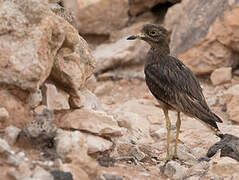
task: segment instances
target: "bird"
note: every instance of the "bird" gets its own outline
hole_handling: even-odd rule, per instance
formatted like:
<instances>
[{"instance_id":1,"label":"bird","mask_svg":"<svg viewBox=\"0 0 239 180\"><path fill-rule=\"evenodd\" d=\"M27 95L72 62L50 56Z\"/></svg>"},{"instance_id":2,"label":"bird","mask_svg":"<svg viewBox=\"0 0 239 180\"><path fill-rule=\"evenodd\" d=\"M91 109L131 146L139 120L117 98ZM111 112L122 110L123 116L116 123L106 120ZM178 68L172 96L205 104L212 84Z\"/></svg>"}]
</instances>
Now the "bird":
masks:
<instances>
[{"instance_id":1,"label":"bird","mask_svg":"<svg viewBox=\"0 0 239 180\"><path fill-rule=\"evenodd\" d=\"M212 130L214 134L222 138L223 135L217 126L216 122L222 123L221 118L211 111L202 92L202 89L197 79L193 73L185 64L175 57L170 55L169 41L170 41L169 33L163 26L154 24L144 24L139 34L129 36L126 40L134 40L138 39L147 42L151 46L146 56L146 59L144 67L145 78L146 84L154 97L157 99L164 113L166 122L167 136L167 155L165 159L166 161L177 158L177 150L181 121L180 113L183 113L191 117L193 117L199 120ZM171 136L171 122L168 115L168 110L177 111L176 132L176 137L174 151L172 155L170 154L171 150L170 146Z\"/></svg>"}]
</instances>

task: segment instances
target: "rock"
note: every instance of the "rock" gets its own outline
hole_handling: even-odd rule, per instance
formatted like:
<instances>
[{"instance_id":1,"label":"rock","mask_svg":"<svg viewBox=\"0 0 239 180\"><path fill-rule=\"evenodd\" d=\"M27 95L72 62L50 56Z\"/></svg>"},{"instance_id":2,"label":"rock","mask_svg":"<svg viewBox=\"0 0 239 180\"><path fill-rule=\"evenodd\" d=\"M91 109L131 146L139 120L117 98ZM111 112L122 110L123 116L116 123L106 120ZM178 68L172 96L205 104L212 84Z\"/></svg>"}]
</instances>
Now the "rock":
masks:
<instances>
[{"instance_id":1,"label":"rock","mask_svg":"<svg viewBox=\"0 0 239 180\"><path fill-rule=\"evenodd\" d=\"M151 8L157 4L162 3L163 3L168 0L150 0L146 1L140 0L129 0L130 11L129 9L129 11L131 15L135 16Z\"/></svg>"},{"instance_id":2,"label":"rock","mask_svg":"<svg viewBox=\"0 0 239 180\"><path fill-rule=\"evenodd\" d=\"M32 108L34 108L38 106L42 101L42 93L40 89L36 90L35 92L31 92L28 97L27 102Z\"/></svg>"},{"instance_id":3,"label":"rock","mask_svg":"<svg viewBox=\"0 0 239 180\"><path fill-rule=\"evenodd\" d=\"M81 0L69 1L65 0L64 5L75 12L78 29L81 34L109 34L111 31L119 29L125 26L128 20L128 13L129 9L128 4L128 0L94 0L90 1L86 0Z\"/></svg>"},{"instance_id":4,"label":"rock","mask_svg":"<svg viewBox=\"0 0 239 180\"><path fill-rule=\"evenodd\" d=\"M16 86L22 89L34 92L38 89L50 74L54 78L63 84L69 85L69 87L73 89L81 86L90 75L92 74L94 66L94 60L85 41L80 37L74 27L72 26L62 18L52 13L46 0L40 2L31 0L30 2L26 0L19 2L14 2L9 0L3 2L0 7L2 10L0 16L1 21L0 28L0 39L3 44L0 44L0 54L2 55L0 58L0 77L1 75L0 83L3 83ZM53 67L53 73L51 71Z\"/></svg>"},{"instance_id":5,"label":"rock","mask_svg":"<svg viewBox=\"0 0 239 180\"><path fill-rule=\"evenodd\" d=\"M4 139L9 143L7 144L14 145L19 134L21 130L18 128L14 126L10 126L12 125L8 126L5 130L4 137Z\"/></svg>"},{"instance_id":6,"label":"rock","mask_svg":"<svg viewBox=\"0 0 239 180\"><path fill-rule=\"evenodd\" d=\"M229 119L236 122L239 122L239 117L238 115L239 109L237 108L239 103L239 84L237 84L233 86L228 89L224 92L225 96L224 96L226 100L226 104L227 114L229 115Z\"/></svg>"},{"instance_id":7,"label":"rock","mask_svg":"<svg viewBox=\"0 0 239 180\"><path fill-rule=\"evenodd\" d=\"M106 156L102 156L97 159L97 160L99 164L100 165L104 167L114 167L114 165L116 161L115 159L107 155Z\"/></svg>"},{"instance_id":8,"label":"rock","mask_svg":"<svg viewBox=\"0 0 239 180\"><path fill-rule=\"evenodd\" d=\"M10 153L10 149L11 150L8 144L5 140L0 138L0 153L2 153L6 152Z\"/></svg>"},{"instance_id":9,"label":"rock","mask_svg":"<svg viewBox=\"0 0 239 180\"><path fill-rule=\"evenodd\" d=\"M6 89L1 86L0 89L0 107L4 107L7 110L9 118L8 117L7 121L2 122L0 119L0 128L3 129L11 125L18 127L22 127L25 123L31 121L33 118L31 114L29 113L30 111L30 109L28 105L27 105L23 102L17 97L13 94L11 90L6 88ZM22 96L22 92L17 89L14 88L14 90L18 90L16 92L18 95ZM7 114L4 109L5 118L6 116L7 118Z\"/></svg>"},{"instance_id":10,"label":"rock","mask_svg":"<svg viewBox=\"0 0 239 180\"><path fill-rule=\"evenodd\" d=\"M214 162L209 170L208 175L210 177L215 177L228 178L232 177L235 172L238 176L239 163L236 161L232 159L227 157L224 157Z\"/></svg>"},{"instance_id":11,"label":"rock","mask_svg":"<svg viewBox=\"0 0 239 180\"><path fill-rule=\"evenodd\" d=\"M216 143L208 149L207 156L209 158L213 156L217 153L218 150L222 150L221 151L220 157L229 157L234 159L238 161L239 163L239 138L233 135L229 134L223 134L223 136L220 141Z\"/></svg>"},{"instance_id":12,"label":"rock","mask_svg":"<svg viewBox=\"0 0 239 180\"><path fill-rule=\"evenodd\" d=\"M54 180L54 177L50 174L51 173L42 168L38 166L34 169L35 173L34 171L32 178L34 179L38 179L41 180L39 179L50 180Z\"/></svg>"},{"instance_id":13,"label":"rock","mask_svg":"<svg viewBox=\"0 0 239 180\"><path fill-rule=\"evenodd\" d=\"M99 101L98 97L86 88L81 88L80 90L76 92L76 96L71 96L70 99L70 104L72 108L83 108L83 107L88 109L97 110L102 110L102 106L100 101Z\"/></svg>"},{"instance_id":14,"label":"rock","mask_svg":"<svg viewBox=\"0 0 239 180\"><path fill-rule=\"evenodd\" d=\"M57 128L56 127L53 121L54 121L54 114L51 110L45 109L44 109L42 113L36 116L34 120L27 124L26 125L20 133L19 138L22 138L30 143L30 144L40 146L45 146L53 143L53 140L56 135Z\"/></svg>"},{"instance_id":15,"label":"rock","mask_svg":"<svg viewBox=\"0 0 239 180\"><path fill-rule=\"evenodd\" d=\"M144 159L146 155L137 147L133 147L132 149L131 147L130 154L134 157L139 161L142 161Z\"/></svg>"},{"instance_id":16,"label":"rock","mask_svg":"<svg viewBox=\"0 0 239 180\"><path fill-rule=\"evenodd\" d=\"M224 67L217 69L213 71L210 77L212 84L215 85L224 84L222 83L230 82L232 78L232 68L230 67Z\"/></svg>"},{"instance_id":17,"label":"rock","mask_svg":"<svg viewBox=\"0 0 239 180\"><path fill-rule=\"evenodd\" d=\"M210 166L211 165L207 162L203 161L202 162L198 162L196 163L187 170L184 177L182 178L184 179L188 179L188 177L193 176L195 177L200 176L200 177L204 175L208 170Z\"/></svg>"},{"instance_id":18,"label":"rock","mask_svg":"<svg viewBox=\"0 0 239 180\"><path fill-rule=\"evenodd\" d=\"M183 179L183 177L187 169L188 168L186 168L175 161L169 161L166 165L165 167L164 174L171 179Z\"/></svg>"},{"instance_id":19,"label":"rock","mask_svg":"<svg viewBox=\"0 0 239 180\"><path fill-rule=\"evenodd\" d=\"M87 80L92 74L95 67L95 60L92 55L87 43L83 38L79 36L77 32L73 27L68 24L61 24L63 31L67 33L65 36L65 41L55 58L55 60L51 75L52 79L68 89L69 93L76 96L76 92L84 85Z\"/></svg>"},{"instance_id":20,"label":"rock","mask_svg":"<svg viewBox=\"0 0 239 180\"><path fill-rule=\"evenodd\" d=\"M237 85L232 86L224 92L226 93L224 94L229 95L239 95L239 84L235 84Z\"/></svg>"},{"instance_id":21,"label":"rock","mask_svg":"<svg viewBox=\"0 0 239 180\"><path fill-rule=\"evenodd\" d=\"M79 131L66 131L59 129L57 133L57 135L55 139L56 143L56 148L57 152L61 158L62 158L64 163L60 169L67 172L71 172L75 180L76 179L82 179L86 180L95 179L96 176L98 171L99 167L96 161L88 156L87 152L88 150L83 134Z\"/></svg>"},{"instance_id":22,"label":"rock","mask_svg":"<svg viewBox=\"0 0 239 180\"><path fill-rule=\"evenodd\" d=\"M143 140L144 138L144 142L147 138L149 140L151 139L150 134L150 124L156 124L158 125L165 121L163 120L164 116L160 109L154 106L150 100L138 99L132 99L130 100L125 102L125 103L117 105L112 112L115 118L118 122L119 126L124 127L126 128L136 136L138 140Z\"/></svg>"},{"instance_id":23,"label":"rock","mask_svg":"<svg viewBox=\"0 0 239 180\"><path fill-rule=\"evenodd\" d=\"M96 87L95 91L94 92L97 96L101 96L106 95L110 93L114 86L114 83L111 81L107 81L105 82L101 85Z\"/></svg>"},{"instance_id":24,"label":"rock","mask_svg":"<svg viewBox=\"0 0 239 180\"><path fill-rule=\"evenodd\" d=\"M8 172L7 173L7 177L9 177L14 180L20 180L24 179L29 180L27 179L32 180L31 178L32 174L31 170L30 170L28 165L25 163L21 163L21 165L17 168L9 168Z\"/></svg>"},{"instance_id":25,"label":"rock","mask_svg":"<svg viewBox=\"0 0 239 180\"><path fill-rule=\"evenodd\" d=\"M227 103L226 108L227 106L227 114L229 115L229 119L238 123L239 123L239 107L238 109L239 105L239 95L233 95L231 99Z\"/></svg>"},{"instance_id":26,"label":"rock","mask_svg":"<svg viewBox=\"0 0 239 180\"><path fill-rule=\"evenodd\" d=\"M103 44L97 47L93 52L93 56L95 57L96 61L96 68L95 72L97 73L101 73L103 71L114 68L120 65L125 65L130 63L132 64L140 62L145 59L145 56L148 50L148 46L145 42L137 41L127 41L125 36L123 38L113 43L107 44Z\"/></svg>"},{"instance_id":27,"label":"rock","mask_svg":"<svg viewBox=\"0 0 239 180\"><path fill-rule=\"evenodd\" d=\"M123 176L121 176L111 173L102 171L99 176L99 180L123 180Z\"/></svg>"},{"instance_id":28,"label":"rock","mask_svg":"<svg viewBox=\"0 0 239 180\"><path fill-rule=\"evenodd\" d=\"M120 110L117 110L117 108L114 112L114 116L116 120L117 120L120 127L122 127L126 128L130 131L134 133L138 134L145 138L148 136L149 138L149 131L150 125L149 121L139 114L133 113L134 112L124 111L124 109ZM122 107L124 107L123 105Z\"/></svg>"},{"instance_id":29,"label":"rock","mask_svg":"<svg viewBox=\"0 0 239 180\"><path fill-rule=\"evenodd\" d=\"M192 4L190 0L185 0L180 3L170 8L167 13L165 19L166 28L172 31L171 40L171 54L178 56L195 74L206 74L210 73L215 69L222 67L234 67L238 64L237 57L237 52L238 50L235 45L238 40L238 34L236 33L239 28L239 25L237 20L238 14L238 1L228 1L226 0L210 2L206 0L197 0ZM200 14L200 17L197 15Z\"/></svg>"},{"instance_id":30,"label":"rock","mask_svg":"<svg viewBox=\"0 0 239 180\"><path fill-rule=\"evenodd\" d=\"M0 4L1 12L0 17L1 21L0 28L0 48L0 54L2 55L0 58L0 75L1 77L0 82L15 86L32 91L37 90L39 86L43 83L48 76L53 65L54 57L57 51L61 46L65 36L59 36L59 28L56 28L57 17L49 14L48 5L46 0L41 3L32 0L28 1L25 0L20 2L6 1ZM54 39L51 38L54 33L55 35Z\"/></svg>"},{"instance_id":31,"label":"rock","mask_svg":"<svg viewBox=\"0 0 239 180\"><path fill-rule=\"evenodd\" d=\"M2 122L6 121L9 117L8 111L4 108L0 108L0 122Z\"/></svg>"},{"instance_id":32,"label":"rock","mask_svg":"<svg viewBox=\"0 0 239 180\"><path fill-rule=\"evenodd\" d=\"M64 129L70 129L81 130L102 136L120 136L122 135L121 128L119 128L117 122L113 117L106 114L105 112L101 111L96 111L88 109L82 108L83 109L78 109L68 113L59 119L59 126Z\"/></svg>"},{"instance_id":33,"label":"rock","mask_svg":"<svg viewBox=\"0 0 239 180\"><path fill-rule=\"evenodd\" d=\"M110 149L112 147L113 143L103 138L89 134L84 133L83 135L85 136L85 140L88 147L88 153L91 154L98 152L103 152Z\"/></svg>"},{"instance_id":34,"label":"rock","mask_svg":"<svg viewBox=\"0 0 239 180\"><path fill-rule=\"evenodd\" d=\"M37 106L34 110L35 115L39 115L39 114L43 113L43 110L48 108L44 105L39 105L41 106Z\"/></svg>"},{"instance_id":35,"label":"rock","mask_svg":"<svg viewBox=\"0 0 239 180\"><path fill-rule=\"evenodd\" d=\"M73 177L71 173L70 172L66 172L57 170L52 171L50 172L54 178L54 180L73 180Z\"/></svg>"},{"instance_id":36,"label":"rock","mask_svg":"<svg viewBox=\"0 0 239 180\"><path fill-rule=\"evenodd\" d=\"M69 132L67 131L61 130L59 129L55 138L56 146L57 153L63 158L63 160L67 158L67 155L71 153L71 152L80 151L82 155L87 154L87 147L86 145L84 136L78 131Z\"/></svg>"},{"instance_id":37,"label":"rock","mask_svg":"<svg viewBox=\"0 0 239 180\"><path fill-rule=\"evenodd\" d=\"M195 157L195 155L191 152L193 151L184 145L180 144L178 144L177 155L178 155L178 159L182 160L183 161L188 163L193 164L196 162L197 162L197 157ZM172 152L174 152L174 145L172 148Z\"/></svg>"},{"instance_id":38,"label":"rock","mask_svg":"<svg viewBox=\"0 0 239 180\"><path fill-rule=\"evenodd\" d=\"M55 85L47 83L44 84L43 95L44 93L43 100L43 104L46 105L47 108L53 110L63 110L70 109L69 102L68 104L69 99L69 95L65 92L63 90L57 89Z\"/></svg>"}]
</instances>

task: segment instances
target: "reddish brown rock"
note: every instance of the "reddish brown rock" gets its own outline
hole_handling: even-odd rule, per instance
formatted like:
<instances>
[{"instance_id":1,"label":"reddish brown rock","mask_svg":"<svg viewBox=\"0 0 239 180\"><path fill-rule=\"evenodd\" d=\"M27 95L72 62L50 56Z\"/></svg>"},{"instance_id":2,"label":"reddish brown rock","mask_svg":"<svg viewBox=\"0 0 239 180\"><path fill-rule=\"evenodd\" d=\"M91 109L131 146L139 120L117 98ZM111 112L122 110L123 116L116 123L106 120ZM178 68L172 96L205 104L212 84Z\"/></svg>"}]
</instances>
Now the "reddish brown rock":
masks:
<instances>
[{"instance_id":1,"label":"reddish brown rock","mask_svg":"<svg viewBox=\"0 0 239 180\"><path fill-rule=\"evenodd\" d=\"M59 126L64 129L74 129L86 131L101 136L121 136L122 134L121 130L117 123L117 122L113 117L106 114L105 112L101 111L95 111L90 109L82 108L83 109L78 109L68 113L59 119Z\"/></svg>"},{"instance_id":2,"label":"reddish brown rock","mask_svg":"<svg viewBox=\"0 0 239 180\"><path fill-rule=\"evenodd\" d=\"M4 128L10 125L17 126L15 127L21 128L23 127L25 123L31 121L33 118L31 114L30 113L30 107L22 102L19 98L12 94L10 90L0 88L0 107L4 107L7 110L9 118L6 120L2 122L0 120L0 128ZM21 94L21 91L18 91L19 94ZM7 116L5 115L4 115L5 117Z\"/></svg>"},{"instance_id":3,"label":"reddish brown rock","mask_svg":"<svg viewBox=\"0 0 239 180\"><path fill-rule=\"evenodd\" d=\"M228 1L226 0L210 2L206 0L197 0L193 3L189 0L185 0L181 3L176 5L169 9L165 19L166 27L172 32L171 39L171 53L178 56L195 74L206 74L210 73L215 69L222 67L234 67L238 64L236 51L238 51L237 46L235 45L238 40L238 33L239 25L237 20L238 14L238 1Z\"/></svg>"},{"instance_id":4,"label":"reddish brown rock","mask_svg":"<svg viewBox=\"0 0 239 180\"><path fill-rule=\"evenodd\" d=\"M0 55L0 83L4 83L17 86L23 89L32 90L36 90L43 83L50 73L53 64L54 58L64 39L56 25L57 23L56 16L50 15L49 13L47 1L43 1L40 4L35 1L5 1L0 4L1 11L0 16ZM52 36L55 36L53 41Z\"/></svg>"},{"instance_id":5,"label":"reddish brown rock","mask_svg":"<svg viewBox=\"0 0 239 180\"><path fill-rule=\"evenodd\" d=\"M78 29L81 34L108 34L112 31L121 28L125 26L128 20L128 11L129 9L128 4L128 0L90 0L92 1L84 0L65 0L64 3L66 7L75 11L77 22Z\"/></svg>"},{"instance_id":6,"label":"reddish brown rock","mask_svg":"<svg viewBox=\"0 0 239 180\"><path fill-rule=\"evenodd\" d=\"M225 83L230 82L232 78L232 68L230 67L224 67L217 69L213 71L210 77L211 81L213 85L217 85Z\"/></svg>"},{"instance_id":7,"label":"reddish brown rock","mask_svg":"<svg viewBox=\"0 0 239 180\"><path fill-rule=\"evenodd\" d=\"M35 92L42 84L50 74L54 64L54 71L52 72L52 76L61 83L68 85L71 89L78 88L91 75L94 67L94 60L90 53L86 43L78 34L77 30L62 18L56 15L50 11L49 6L46 0L40 2L34 1L27 1L4 1L0 6L1 10L0 17L0 65L0 83L17 86L22 89Z\"/></svg>"}]
</instances>

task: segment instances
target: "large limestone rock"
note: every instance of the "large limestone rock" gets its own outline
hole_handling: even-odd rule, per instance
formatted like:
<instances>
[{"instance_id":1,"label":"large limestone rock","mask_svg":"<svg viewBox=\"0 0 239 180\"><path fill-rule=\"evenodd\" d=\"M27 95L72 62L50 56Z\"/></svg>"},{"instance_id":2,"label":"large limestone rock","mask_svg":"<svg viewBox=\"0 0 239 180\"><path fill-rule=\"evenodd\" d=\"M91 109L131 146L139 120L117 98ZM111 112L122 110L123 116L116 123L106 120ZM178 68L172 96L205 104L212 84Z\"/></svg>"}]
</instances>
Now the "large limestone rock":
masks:
<instances>
[{"instance_id":1,"label":"large limestone rock","mask_svg":"<svg viewBox=\"0 0 239 180\"><path fill-rule=\"evenodd\" d=\"M207 74L220 67L228 66L231 67L235 67L238 63L238 57L237 52L239 51L238 44L238 34L239 28L238 17L239 1L226 1L228 0L217 1L197 0L193 3L189 0L183 0L182 3L176 5L169 9L168 13L166 14L165 23L166 27L172 32L171 39L171 53L178 56L195 74Z\"/></svg>"},{"instance_id":2,"label":"large limestone rock","mask_svg":"<svg viewBox=\"0 0 239 180\"><path fill-rule=\"evenodd\" d=\"M53 64L53 58L60 47L64 39L64 36L56 36L60 34L58 27L56 28L57 19L53 15L47 16L49 12L47 8L46 0L41 3L37 3L37 1L16 1L15 3L12 1L5 1L0 4L1 11L0 14L0 62L0 83L5 83L17 86L23 89L33 90L37 89L48 76L50 73L51 68ZM56 31L52 31L54 27ZM53 40L53 36L55 36Z\"/></svg>"},{"instance_id":3,"label":"large limestone rock","mask_svg":"<svg viewBox=\"0 0 239 180\"><path fill-rule=\"evenodd\" d=\"M77 32L70 24L60 17L51 12L48 4L46 0L42 1L25 0L21 1L13 1L7 0L0 3L1 12L0 13L0 83L4 83L9 85L13 85L29 91L36 91L42 84L50 74L53 66L54 66L54 70L52 73L52 77L62 84L67 85L72 89L77 88L82 85L87 78L91 75L94 65L94 60L90 54L89 50L85 41L81 38L79 36Z\"/></svg>"},{"instance_id":4,"label":"large limestone rock","mask_svg":"<svg viewBox=\"0 0 239 180\"><path fill-rule=\"evenodd\" d=\"M78 29L81 34L109 34L111 31L116 30L125 26L128 20L128 11L129 9L128 4L128 0L73 0L65 0L64 3L66 7L75 11L75 17L76 15Z\"/></svg>"}]
</instances>

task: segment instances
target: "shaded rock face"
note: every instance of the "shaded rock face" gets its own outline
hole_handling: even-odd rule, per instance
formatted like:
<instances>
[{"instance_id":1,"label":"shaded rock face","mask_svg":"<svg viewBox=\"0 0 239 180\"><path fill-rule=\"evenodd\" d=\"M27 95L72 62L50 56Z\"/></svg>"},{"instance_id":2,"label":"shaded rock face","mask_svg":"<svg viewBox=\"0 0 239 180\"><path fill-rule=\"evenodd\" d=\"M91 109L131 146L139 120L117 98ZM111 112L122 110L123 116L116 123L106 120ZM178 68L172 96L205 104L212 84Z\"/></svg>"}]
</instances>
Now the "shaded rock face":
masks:
<instances>
[{"instance_id":1,"label":"shaded rock face","mask_svg":"<svg viewBox=\"0 0 239 180\"><path fill-rule=\"evenodd\" d=\"M188 0L185 0L169 9L165 19L166 27L172 32L171 39L171 54L178 56L195 74L206 74L211 72L216 68L227 66L235 67L238 63L237 59L238 57L236 48L231 46L233 41L237 41L237 30L239 27L236 19L238 11L237 8L238 1L225 1L227 0L209 2L205 0L201 1L199 0L192 3Z\"/></svg>"}]
</instances>

